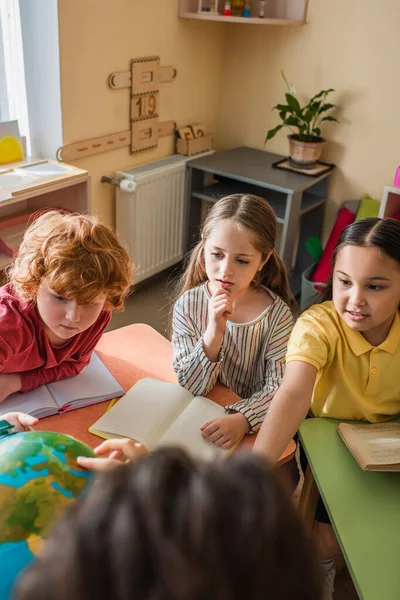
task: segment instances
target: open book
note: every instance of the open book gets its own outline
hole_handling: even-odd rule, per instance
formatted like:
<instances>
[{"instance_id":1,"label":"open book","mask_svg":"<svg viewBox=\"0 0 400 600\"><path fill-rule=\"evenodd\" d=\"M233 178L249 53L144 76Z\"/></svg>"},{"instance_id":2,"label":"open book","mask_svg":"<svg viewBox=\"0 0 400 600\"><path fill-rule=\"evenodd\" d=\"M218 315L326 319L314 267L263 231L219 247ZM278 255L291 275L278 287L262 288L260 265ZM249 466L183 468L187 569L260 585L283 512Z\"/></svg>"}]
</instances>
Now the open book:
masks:
<instances>
[{"instance_id":1,"label":"open book","mask_svg":"<svg viewBox=\"0 0 400 600\"><path fill-rule=\"evenodd\" d=\"M97 355L93 352L89 365L82 370L78 375L45 385L40 386L32 391L23 394L18 392L11 395L0 403L0 414L12 411L22 411L30 414L35 417L40 418L78 408L123 395L124 391Z\"/></svg>"},{"instance_id":2,"label":"open book","mask_svg":"<svg viewBox=\"0 0 400 600\"><path fill-rule=\"evenodd\" d=\"M400 471L400 422L388 422L390 423L370 424L352 424L340 423L337 428L340 435L347 446L363 470L376 471Z\"/></svg>"},{"instance_id":3,"label":"open book","mask_svg":"<svg viewBox=\"0 0 400 600\"><path fill-rule=\"evenodd\" d=\"M189 391L179 385L148 378L144 378L138 382L107 412L90 427L90 432L105 438L127 437L143 444L148 451L160 446L169 445L179 446L196 458L211 460L228 456L233 449L225 450L204 439L201 434L200 427L206 422L226 415L223 407L204 397L198 396L194 397Z\"/></svg>"}]
</instances>

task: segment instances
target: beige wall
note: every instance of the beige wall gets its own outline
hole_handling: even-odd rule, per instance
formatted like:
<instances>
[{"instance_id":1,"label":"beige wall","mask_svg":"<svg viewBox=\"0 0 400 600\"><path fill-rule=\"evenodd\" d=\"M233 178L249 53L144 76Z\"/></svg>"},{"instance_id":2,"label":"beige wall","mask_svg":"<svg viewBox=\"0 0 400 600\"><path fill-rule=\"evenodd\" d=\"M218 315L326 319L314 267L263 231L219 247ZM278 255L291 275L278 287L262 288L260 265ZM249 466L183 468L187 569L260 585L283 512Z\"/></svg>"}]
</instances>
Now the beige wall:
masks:
<instances>
[{"instance_id":1,"label":"beige wall","mask_svg":"<svg viewBox=\"0 0 400 600\"><path fill-rule=\"evenodd\" d=\"M309 0L307 25L301 28L203 23L177 19L177 0L59 0L61 72L64 144L127 129L129 116L129 90L109 90L106 79L111 72L128 70L130 58L158 54L163 64L171 64L179 70L176 82L161 85L160 102L160 120L174 119L181 127L189 122L204 121L216 135L216 149L245 145L262 148L266 130L279 122L271 107L284 99L284 85L277 68L282 66L300 95L307 96L328 86L337 89L332 98L339 106L340 124L326 127L325 132L328 141L323 158L338 165L332 180L326 223L330 226L338 204L344 199L358 198L365 192L379 199L384 185L391 183L400 160L399 133L400 79L398 75L400 4L399 0ZM92 176L92 208L112 223L114 189L100 182L101 174L112 176L116 170L156 159L172 152L172 138L164 138L156 151L131 156L125 148L77 161L76 165L88 169ZM265 149L285 154L288 150L285 134L281 132Z\"/></svg>"},{"instance_id":2,"label":"beige wall","mask_svg":"<svg viewBox=\"0 0 400 600\"><path fill-rule=\"evenodd\" d=\"M224 35L224 28L217 24L177 20L177 0L59 0L59 15L61 80L64 144L129 129L129 89L111 90L106 83L110 72L129 70L130 58L159 55L162 64L177 67L177 78L173 83L160 84L159 120L175 120L180 127L190 122L203 122L215 132L220 98ZM109 185L99 183L102 175L113 176L116 170L151 161L173 152L172 137L162 139L157 150L132 156L126 147L73 162L78 166L89 170L92 178L92 210L112 224L114 189Z\"/></svg>"},{"instance_id":3,"label":"beige wall","mask_svg":"<svg viewBox=\"0 0 400 600\"><path fill-rule=\"evenodd\" d=\"M285 85L278 72L281 65L303 99L327 87L335 88L336 93L331 95L332 101L341 107L339 113L340 125L330 124L324 131L328 140L322 159L338 164L333 176L326 216L326 226L331 227L337 204L344 199L358 198L365 192L379 199L384 185L392 183L396 167L400 164L400 83L398 58L400 54L400 1L394 0L309 0L307 24L301 28L231 25L227 33L224 57L222 94L217 141L223 147L232 147L240 144L263 148L266 130L279 123L278 113L271 113L272 106L284 100ZM283 154L287 153L286 134L282 130L265 148Z\"/></svg>"}]
</instances>

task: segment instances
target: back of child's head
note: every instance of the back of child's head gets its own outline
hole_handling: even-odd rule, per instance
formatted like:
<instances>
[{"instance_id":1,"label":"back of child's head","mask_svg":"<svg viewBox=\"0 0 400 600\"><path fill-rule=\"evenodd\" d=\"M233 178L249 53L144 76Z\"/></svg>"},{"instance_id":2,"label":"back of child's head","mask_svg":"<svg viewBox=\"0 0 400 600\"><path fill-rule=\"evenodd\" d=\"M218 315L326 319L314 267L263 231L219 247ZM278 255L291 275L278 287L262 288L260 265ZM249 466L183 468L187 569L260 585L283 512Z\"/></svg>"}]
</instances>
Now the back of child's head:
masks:
<instances>
[{"instance_id":1,"label":"back of child's head","mask_svg":"<svg viewBox=\"0 0 400 600\"><path fill-rule=\"evenodd\" d=\"M342 232L336 244L332 257L332 272L321 294L324 299L332 299L333 273L339 252L346 246L369 247L373 247L378 249L390 259L395 260L400 270L400 222L392 218L383 219L372 217L355 221L346 227Z\"/></svg>"},{"instance_id":2,"label":"back of child's head","mask_svg":"<svg viewBox=\"0 0 400 600\"><path fill-rule=\"evenodd\" d=\"M22 579L15 599L22 600L132 600L242 600L246 598L253 600L319 600L321 596L319 567L308 539L289 499L261 457L240 454L223 463L201 464L190 459L183 451L169 448L157 451L132 465L124 465L111 473L104 474L82 502L72 507L43 546L39 559Z\"/></svg>"},{"instance_id":3,"label":"back of child's head","mask_svg":"<svg viewBox=\"0 0 400 600\"><path fill-rule=\"evenodd\" d=\"M133 263L112 229L98 220L95 216L56 211L48 211L36 218L26 231L17 256L8 274L9 280L13 288L29 300L35 302L39 287L44 279L53 291L63 297L75 300L80 304L90 304L100 293L108 292L104 309L123 310L125 297L129 292L133 276Z\"/></svg>"},{"instance_id":4,"label":"back of child's head","mask_svg":"<svg viewBox=\"0 0 400 600\"><path fill-rule=\"evenodd\" d=\"M180 283L177 296L190 289L208 280L205 268L204 247L208 237L216 225L224 220L233 221L238 227L246 230L252 236L253 246L261 253L263 261L270 255L264 267L257 274L254 284L266 286L283 299L290 307L294 301L288 281L287 272L285 265L275 250L276 238L276 217L271 207L263 198L249 194L233 194L220 199L212 207L209 211L202 226L201 239L191 252L189 263Z\"/></svg>"}]
</instances>

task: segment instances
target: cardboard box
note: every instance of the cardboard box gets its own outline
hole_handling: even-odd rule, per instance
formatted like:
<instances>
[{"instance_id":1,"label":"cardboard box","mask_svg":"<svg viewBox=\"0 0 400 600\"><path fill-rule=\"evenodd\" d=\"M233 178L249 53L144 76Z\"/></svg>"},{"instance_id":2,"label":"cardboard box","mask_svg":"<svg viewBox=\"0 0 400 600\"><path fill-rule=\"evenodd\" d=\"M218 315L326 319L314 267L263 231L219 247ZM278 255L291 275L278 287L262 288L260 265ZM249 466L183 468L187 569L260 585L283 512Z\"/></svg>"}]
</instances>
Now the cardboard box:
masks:
<instances>
[{"instance_id":1,"label":"cardboard box","mask_svg":"<svg viewBox=\"0 0 400 600\"><path fill-rule=\"evenodd\" d=\"M212 148L212 134L207 134L204 136L192 140L188 140L177 138L177 153L180 154L189 156L209 150Z\"/></svg>"}]
</instances>

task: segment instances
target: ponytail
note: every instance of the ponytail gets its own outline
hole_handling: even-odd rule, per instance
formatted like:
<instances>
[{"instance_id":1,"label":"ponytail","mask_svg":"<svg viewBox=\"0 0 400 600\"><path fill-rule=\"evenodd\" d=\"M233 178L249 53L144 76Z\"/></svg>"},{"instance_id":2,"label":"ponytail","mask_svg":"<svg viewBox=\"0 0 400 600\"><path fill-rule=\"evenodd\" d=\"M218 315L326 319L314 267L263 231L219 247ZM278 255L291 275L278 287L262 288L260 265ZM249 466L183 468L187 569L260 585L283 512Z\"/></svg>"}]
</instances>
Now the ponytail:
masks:
<instances>
[{"instance_id":1,"label":"ponytail","mask_svg":"<svg viewBox=\"0 0 400 600\"><path fill-rule=\"evenodd\" d=\"M274 250L264 266L256 278L256 284L263 285L271 290L275 293L291 308L295 307L296 301L292 294L290 289L286 267L282 260Z\"/></svg>"}]
</instances>

